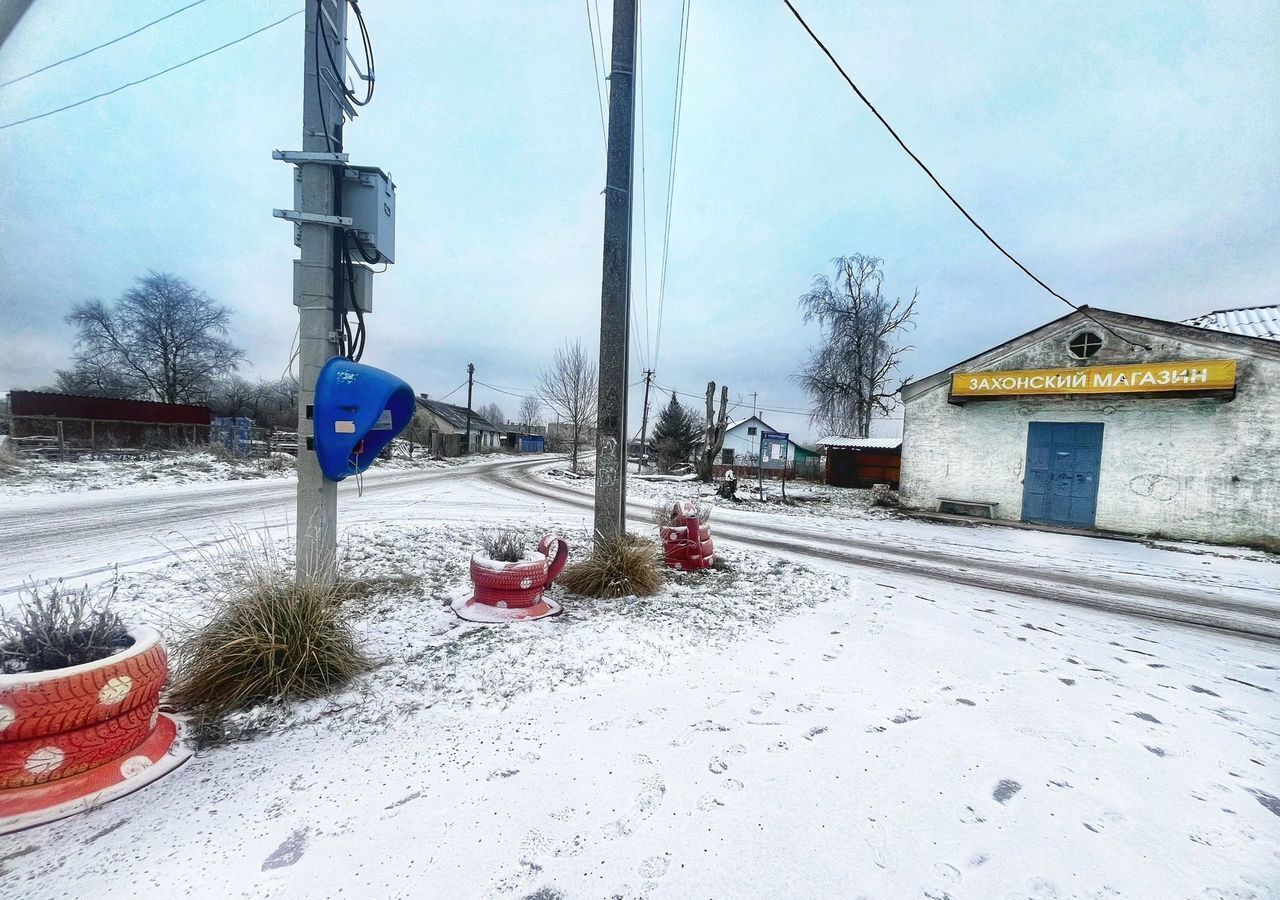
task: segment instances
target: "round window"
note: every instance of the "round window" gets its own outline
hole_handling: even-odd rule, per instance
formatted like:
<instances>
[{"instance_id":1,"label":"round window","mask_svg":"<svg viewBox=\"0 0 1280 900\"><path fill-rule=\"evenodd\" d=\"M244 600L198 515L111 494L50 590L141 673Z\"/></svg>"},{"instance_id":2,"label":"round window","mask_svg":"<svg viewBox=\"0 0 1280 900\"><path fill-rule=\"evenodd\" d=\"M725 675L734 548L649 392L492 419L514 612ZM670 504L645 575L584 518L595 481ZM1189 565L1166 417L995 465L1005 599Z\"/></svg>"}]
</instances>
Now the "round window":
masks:
<instances>
[{"instance_id":1,"label":"round window","mask_svg":"<svg viewBox=\"0 0 1280 900\"><path fill-rule=\"evenodd\" d=\"M1102 338L1097 334L1090 331L1083 331L1072 337L1068 344L1069 351L1075 358L1084 359L1092 357L1098 352L1102 345Z\"/></svg>"}]
</instances>

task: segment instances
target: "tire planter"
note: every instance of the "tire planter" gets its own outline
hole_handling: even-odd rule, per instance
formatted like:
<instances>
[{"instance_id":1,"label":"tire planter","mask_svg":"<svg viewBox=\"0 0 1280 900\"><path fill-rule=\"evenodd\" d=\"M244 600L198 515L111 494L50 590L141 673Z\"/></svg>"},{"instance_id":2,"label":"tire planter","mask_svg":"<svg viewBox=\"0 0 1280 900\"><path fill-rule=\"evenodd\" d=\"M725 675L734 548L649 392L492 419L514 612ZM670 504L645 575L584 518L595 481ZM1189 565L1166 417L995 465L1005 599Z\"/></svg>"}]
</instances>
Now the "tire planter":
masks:
<instances>
[{"instance_id":1,"label":"tire planter","mask_svg":"<svg viewBox=\"0 0 1280 900\"><path fill-rule=\"evenodd\" d=\"M125 795L153 781L185 762L192 754L179 739L178 724L159 710L159 697L169 669L159 630L143 625L129 630L133 644L112 656L79 666L28 674L0 674L0 835L47 822Z\"/></svg>"},{"instance_id":2,"label":"tire planter","mask_svg":"<svg viewBox=\"0 0 1280 900\"><path fill-rule=\"evenodd\" d=\"M517 562L494 561L484 550L474 554L469 568L474 593L469 599L453 603L454 612L464 620L485 623L504 623L542 618L563 611L560 604L543 596L568 561L569 550L566 540L555 535L547 535L540 542L536 551L525 553L523 559Z\"/></svg>"},{"instance_id":3,"label":"tire planter","mask_svg":"<svg viewBox=\"0 0 1280 900\"><path fill-rule=\"evenodd\" d=\"M695 505L690 501L685 500L674 503L669 518L683 522L679 525L660 526L659 533L663 548L664 564L671 568L688 571L713 567L716 560L709 524L699 522Z\"/></svg>"}]
</instances>

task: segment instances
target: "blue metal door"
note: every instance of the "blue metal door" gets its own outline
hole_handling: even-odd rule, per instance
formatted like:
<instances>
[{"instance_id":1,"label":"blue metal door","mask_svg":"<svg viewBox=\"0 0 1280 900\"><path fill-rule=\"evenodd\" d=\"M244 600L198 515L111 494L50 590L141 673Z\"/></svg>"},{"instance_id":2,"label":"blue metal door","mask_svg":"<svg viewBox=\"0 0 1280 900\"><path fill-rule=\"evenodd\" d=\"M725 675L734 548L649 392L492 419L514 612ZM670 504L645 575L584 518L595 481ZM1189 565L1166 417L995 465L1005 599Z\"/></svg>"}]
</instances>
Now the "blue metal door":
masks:
<instances>
[{"instance_id":1,"label":"blue metal door","mask_svg":"<svg viewBox=\"0 0 1280 900\"><path fill-rule=\"evenodd\" d=\"M1029 424L1023 498L1022 520L1032 522L1042 522L1089 528L1094 526L1103 431L1102 423L1069 423L1033 422Z\"/></svg>"}]
</instances>

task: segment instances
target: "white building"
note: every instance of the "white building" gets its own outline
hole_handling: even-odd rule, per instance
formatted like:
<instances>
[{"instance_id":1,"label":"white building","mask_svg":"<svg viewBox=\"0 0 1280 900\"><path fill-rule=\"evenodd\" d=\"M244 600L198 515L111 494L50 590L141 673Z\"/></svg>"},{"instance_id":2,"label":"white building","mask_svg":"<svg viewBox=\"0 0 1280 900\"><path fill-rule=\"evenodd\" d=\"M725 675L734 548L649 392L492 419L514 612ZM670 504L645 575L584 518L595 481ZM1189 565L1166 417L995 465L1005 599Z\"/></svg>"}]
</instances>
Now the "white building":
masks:
<instances>
[{"instance_id":1,"label":"white building","mask_svg":"<svg viewBox=\"0 0 1280 900\"><path fill-rule=\"evenodd\" d=\"M1007 519L1187 539L1280 547L1280 308L1218 311L1181 324L1097 309L1077 311L903 388L905 412L900 495L905 506L922 509L953 508Z\"/></svg>"}]
</instances>

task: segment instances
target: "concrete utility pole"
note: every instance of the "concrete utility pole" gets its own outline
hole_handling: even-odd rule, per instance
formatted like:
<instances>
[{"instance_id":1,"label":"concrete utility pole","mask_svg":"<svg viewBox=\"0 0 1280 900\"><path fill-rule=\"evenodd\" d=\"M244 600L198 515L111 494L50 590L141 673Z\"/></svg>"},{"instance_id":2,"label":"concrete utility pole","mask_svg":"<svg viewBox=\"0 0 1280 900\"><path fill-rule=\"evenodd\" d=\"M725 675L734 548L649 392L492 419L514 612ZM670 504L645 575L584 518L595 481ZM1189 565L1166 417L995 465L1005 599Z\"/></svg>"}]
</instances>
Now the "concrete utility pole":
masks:
<instances>
[{"instance_id":1,"label":"concrete utility pole","mask_svg":"<svg viewBox=\"0 0 1280 900\"><path fill-rule=\"evenodd\" d=\"M294 266L294 303L299 309L299 405L297 477L297 580L313 578L331 582L336 576L336 483L323 477L314 449L313 408L317 376L324 364L338 353L335 320L335 259L341 252L344 230L322 221L307 221L305 217L332 217L336 215L336 188L342 170L330 159L298 163L301 173L300 259ZM303 153L323 157L342 153L343 110L335 93L345 81L347 3L338 0L306 0L304 58ZM323 10L330 53L326 53L317 26ZM317 65L326 69L323 78ZM334 72L330 58L338 63Z\"/></svg>"},{"instance_id":2,"label":"concrete utility pole","mask_svg":"<svg viewBox=\"0 0 1280 900\"><path fill-rule=\"evenodd\" d=\"M465 439L465 447L464 454L470 454L471 450L470 438L471 432L472 404L472 397L475 369L474 364L468 363L468 388L466 418Z\"/></svg>"},{"instance_id":3,"label":"concrete utility pole","mask_svg":"<svg viewBox=\"0 0 1280 900\"><path fill-rule=\"evenodd\" d=\"M596 449L595 536L597 544L615 540L625 532L626 420L628 366L632 200L634 77L637 28L637 0L614 0L605 203Z\"/></svg>"},{"instance_id":4,"label":"concrete utility pole","mask_svg":"<svg viewBox=\"0 0 1280 900\"><path fill-rule=\"evenodd\" d=\"M652 380L655 373L651 368L644 371L645 390L642 417L641 442L640 449L642 461L647 455L647 420L649 412L649 399Z\"/></svg>"}]
</instances>

